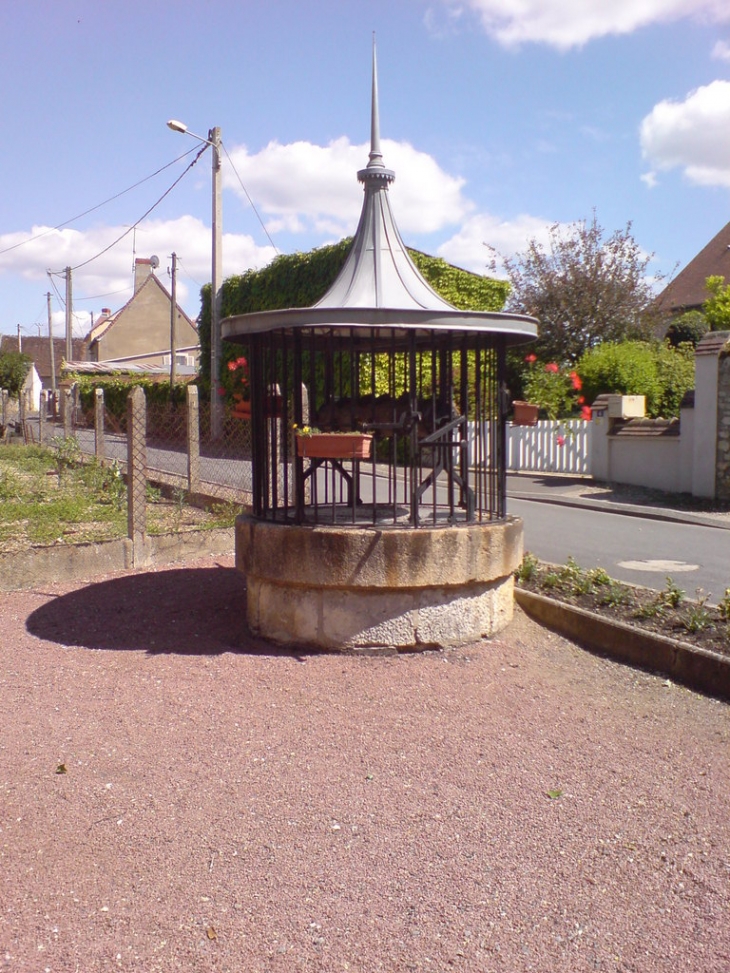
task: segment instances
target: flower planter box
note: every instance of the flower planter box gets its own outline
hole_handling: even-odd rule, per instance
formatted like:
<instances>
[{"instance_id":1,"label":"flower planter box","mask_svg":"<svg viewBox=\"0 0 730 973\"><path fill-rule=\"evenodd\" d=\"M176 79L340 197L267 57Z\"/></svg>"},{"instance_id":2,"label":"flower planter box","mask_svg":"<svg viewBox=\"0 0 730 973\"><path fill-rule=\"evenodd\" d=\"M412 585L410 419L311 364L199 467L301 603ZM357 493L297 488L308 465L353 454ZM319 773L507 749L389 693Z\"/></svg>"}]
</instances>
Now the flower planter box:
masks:
<instances>
[{"instance_id":1,"label":"flower planter box","mask_svg":"<svg viewBox=\"0 0 730 973\"><path fill-rule=\"evenodd\" d=\"M234 405L231 414L234 418L247 420L251 420L251 404L249 400L245 400L239 395L234 395Z\"/></svg>"},{"instance_id":2,"label":"flower planter box","mask_svg":"<svg viewBox=\"0 0 730 973\"><path fill-rule=\"evenodd\" d=\"M538 406L536 405L521 401L513 401L513 425L528 426L536 425L538 421Z\"/></svg>"},{"instance_id":3,"label":"flower planter box","mask_svg":"<svg viewBox=\"0 0 730 973\"><path fill-rule=\"evenodd\" d=\"M325 433L306 436L297 435L296 439L297 443L297 455L303 457L329 459L365 459L370 458L373 435L354 433Z\"/></svg>"}]
</instances>

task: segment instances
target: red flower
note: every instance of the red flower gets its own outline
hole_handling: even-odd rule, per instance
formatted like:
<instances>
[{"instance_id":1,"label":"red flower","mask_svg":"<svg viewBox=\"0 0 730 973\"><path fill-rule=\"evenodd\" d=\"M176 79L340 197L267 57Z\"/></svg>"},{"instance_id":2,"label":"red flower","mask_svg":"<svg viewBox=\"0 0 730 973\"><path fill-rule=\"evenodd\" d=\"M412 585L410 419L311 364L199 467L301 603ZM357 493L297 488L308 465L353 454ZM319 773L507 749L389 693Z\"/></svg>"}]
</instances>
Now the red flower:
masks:
<instances>
[{"instance_id":1,"label":"red flower","mask_svg":"<svg viewBox=\"0 0 730 973\"><path fill-rule=\"evenodd\" d=\"M592 410L590 406L584 405L581 411L581 418L589 422L592 418Z\"/></svg>"},{"instance_id":2,"label":"red flower","mask_svg":"<svg viewBox=\"0 0 730 973\"><path fill-rule=\"evenodd\" d=\"M561 435L560 435L556 437L556 439L557 445L561 447L565 444L565 437Z\"/></svg>"},{"instance_id":3,"label":"red flower","mask_svg":"<svg viewBox=\"0 0 730 973\"><path fill-rule=\"evenodd\" d=\"M583 405L585 403L585 399L582 395L577 398L577 402L579 405Z\"/></svg>"},{"instance_id":4,"label":"red flower","mask_svg":"<svg viewBox=\"0 0 730 973\"><path fill-rule=\"evenodd\" d=\"M232 360L227 363L227 367L229 371L236 371L238 366L237 365L235 361Z\"/></svg>"},{"instance_id":5,"label":"red flower","mask_svg":"<svg viewBox=\"0 0 730 973\"><path fill-rule=\"evenodd\" d=\"M537 356L533 353L526 355L524 361L530 364L534 363L537 359Z\"/></svg>"},{"instance_id":6,"label":"red flower","mask_svg":"<svg viewBox=\"0 0 730 973\"><path fill-rule=\"evenodd\" d=\"M555 363L549 363L545 365L545 371L551 373L557 374L559 371L559 366Z\"/></svg>"},{"instance_id":7,"label":"red flower","mask_svg":"<svg viewBox=\"0 0 730 973\"><path fill-rule=\"evenodd\" d=\"M572 387L577 390L580 390L582 387L582 382L580 378L576 372L572 371L569 376L571 380Z\"/></svg>"}]
</instances>

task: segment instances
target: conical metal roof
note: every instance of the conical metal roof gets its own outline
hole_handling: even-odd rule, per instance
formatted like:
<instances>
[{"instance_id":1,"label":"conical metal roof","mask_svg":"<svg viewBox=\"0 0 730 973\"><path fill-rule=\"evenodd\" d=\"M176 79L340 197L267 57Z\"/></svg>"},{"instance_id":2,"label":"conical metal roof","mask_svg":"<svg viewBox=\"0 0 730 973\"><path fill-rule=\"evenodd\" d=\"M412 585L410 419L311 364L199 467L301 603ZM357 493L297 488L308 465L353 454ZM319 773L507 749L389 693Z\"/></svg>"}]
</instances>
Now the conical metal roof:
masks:
<instances>
[{"instance_id":1,"label":"conical metal roof","mask_svg":"<svg viewBox=\"0 0 730 973\"><path fill-rule=\"evenodd\" d=\"M373 45L373 67L371 117L371 147L367 166L356 174L364 186L363 208L351 250L339 275L322 299L311 307L261 311L228 317L221 324L222 339L245 343L248 335L281 329L289 331L306 328L324 336L333 328L396 328L401 332L431 330L502 334L508 345L533 340L537 334L537 319L523 315L458 309L437 294L423 278L412 261L401 238L390 208L388 188L395 178L394 172L385 167L380 148L376 54Z\"/></svg>"},{"instance_id":2,"label":"conical metal roof","mask_svg":"<svg viewBox=\"0 0 730 973\"><path fill-rule=\"evenodd\" d=\"M389 189L395 178L395 173L384 166L380 142L376 50L373 44L371 124L371 145L367 167L357 172L358 180L364 184L364 198L362 211L351 249L338 277L324 296L314 307L319 308L374 308L411 309L441 311L455 308L435 292L422 276L412 261L401 238L390 208Z\"/></svg>"}]
</instances>

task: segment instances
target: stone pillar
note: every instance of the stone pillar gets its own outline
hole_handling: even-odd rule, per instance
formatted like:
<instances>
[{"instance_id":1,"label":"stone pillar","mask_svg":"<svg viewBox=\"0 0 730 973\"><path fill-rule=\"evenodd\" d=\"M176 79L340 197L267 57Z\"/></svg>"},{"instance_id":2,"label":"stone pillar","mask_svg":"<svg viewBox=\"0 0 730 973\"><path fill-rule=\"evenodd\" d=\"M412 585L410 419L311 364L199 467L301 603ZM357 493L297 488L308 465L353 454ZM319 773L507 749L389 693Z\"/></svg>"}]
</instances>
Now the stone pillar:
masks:
<instances>
[{"instance_id":1,"label":"stone pillar","mask_svg":"<svg viewBox=\"0 0 730 973\"><path fill-rule=\"evenodd\" d=\"M719 416L719 366L723 349L730 338L730 332L708 332L698 343L695 353L695 393L692 492L694 496L712 498L716 497L717 479Z\"/></svg>"},{"instance_id":2,"label":"stone pillar","mask_svg":"<svg viewBox=\"0 0 730 973\"><path fill-rule=\"evenodd\" d=\"M141 566L149 561L149 557L146 533L146 489L147 475L146 452L146 401L144 392L139 386L130 391L127 401L127 435L128 457L127 482L128 498L128 536L132 543L132 566Z\"/></svg>"},{"instance_id":3,"label":"stone pillar","mask_svg":"<svg viewBox=\"0 0 730 973\"><path fill-rule=\"evenodd\" d=\"M730 502L730 341L718 358L717 436L716 495L717 499Z\"/></svg>"},{"instance_id":4,"label":"stone pillar","mask_svg":"<svg viewBox=\"0 0 730 973\"><path fill-rule=\"evenodd\" d=\"M104 392L102 388L96 388L94 396L95 447L95 456L97 461L101 464L103 464L105 457L104 423L105 413Z\"/></svg>"},{"instance_id":5,"label":"stone pillar","mask_svg":"<svg viewBox=\"0 0 730 973\"><path fill-rule=\"evenodd\" d=\"M188 491L192 494L198 493L200 489L200 436L198 387L193 385L188 385L186 391L187 421L187 457Z\"/></svg>"}]
</instances>

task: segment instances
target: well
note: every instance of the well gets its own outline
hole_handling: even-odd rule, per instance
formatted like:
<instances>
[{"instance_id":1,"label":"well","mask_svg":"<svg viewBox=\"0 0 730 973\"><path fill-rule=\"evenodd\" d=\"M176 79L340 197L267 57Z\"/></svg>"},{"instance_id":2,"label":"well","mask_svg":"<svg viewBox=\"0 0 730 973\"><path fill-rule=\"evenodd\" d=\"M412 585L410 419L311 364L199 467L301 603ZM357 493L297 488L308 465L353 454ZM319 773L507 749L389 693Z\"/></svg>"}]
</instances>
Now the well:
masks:
<instances>
[{"instance_id":1,"label":"well","mask_svg":"<svg viewBox=\"0 0 730 973\"><path fill-rule=\"evenodd\" d=\"M334 285L314 307L254 313L225 319L222 338L244 345L248 357L251 402L253 514L239 518L236 528L237 565L247 576L249 628L275 642L344 649L402 648L453 645L492 635L512 618L513 573L522 558L522 524L506 512L505 422L509 399L506 384L506 347L535 338L537 323L523 316L457 310L432 290L410 259L393 219L387 192L395 174L384 167L380 150L376 72L373 60L371 147L368 166L357 174L365 189L363 211L350 253Z\"/></svg>"}]
</instances>

